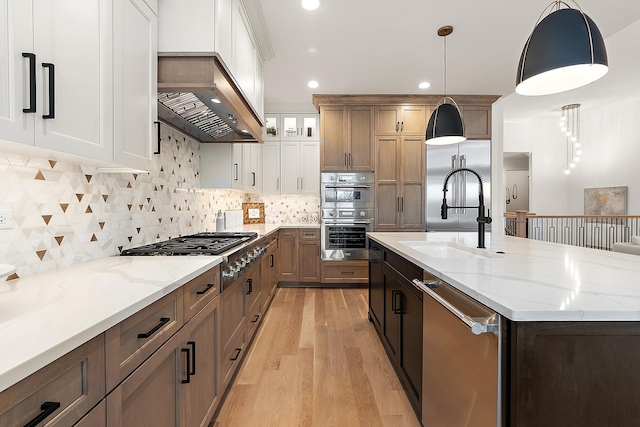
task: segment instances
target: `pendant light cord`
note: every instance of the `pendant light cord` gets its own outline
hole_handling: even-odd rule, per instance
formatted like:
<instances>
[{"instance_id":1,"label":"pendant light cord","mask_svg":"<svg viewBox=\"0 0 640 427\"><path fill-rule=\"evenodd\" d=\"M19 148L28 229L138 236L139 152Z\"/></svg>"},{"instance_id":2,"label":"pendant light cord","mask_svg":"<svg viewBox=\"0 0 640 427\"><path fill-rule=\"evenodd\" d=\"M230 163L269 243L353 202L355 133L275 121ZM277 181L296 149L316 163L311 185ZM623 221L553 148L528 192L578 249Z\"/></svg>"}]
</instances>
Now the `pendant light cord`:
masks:
<instances>
[{"instance_id":1,"label":"pendant light cord","mask_svg":"<svg viewBox=\"0 0 640 427\"><path fill-rule=\"evenodd\" d=\"M447 36L443 36L444 50L444 55L443 53L444 59L444 96L446 99L447 93L447 49L446 42Z\"/></svg>"}]
</instances>

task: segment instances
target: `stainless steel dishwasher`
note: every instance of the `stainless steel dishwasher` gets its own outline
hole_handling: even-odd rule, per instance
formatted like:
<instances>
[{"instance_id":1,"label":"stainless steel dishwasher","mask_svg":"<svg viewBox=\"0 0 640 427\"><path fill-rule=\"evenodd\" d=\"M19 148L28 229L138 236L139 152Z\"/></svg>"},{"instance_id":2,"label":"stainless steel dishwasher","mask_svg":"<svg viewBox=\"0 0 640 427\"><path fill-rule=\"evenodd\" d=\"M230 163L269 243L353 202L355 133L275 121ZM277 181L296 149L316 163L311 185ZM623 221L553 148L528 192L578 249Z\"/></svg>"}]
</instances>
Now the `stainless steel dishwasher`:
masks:
<instances>
[{"instance_id":1,"label":"stainless steel dishwasher","mask_svg":"<svg viewBox=\"0 0 640 427\"><path fill-rule=\"evenodd\" d=\"M425 427L495 427L501 425L500 406L500 315L496 313L444 282L425 272L423 281L413 280L414 284L426 294L423 303L423 371L422 422Z\"/></svg>"}]
</instances>

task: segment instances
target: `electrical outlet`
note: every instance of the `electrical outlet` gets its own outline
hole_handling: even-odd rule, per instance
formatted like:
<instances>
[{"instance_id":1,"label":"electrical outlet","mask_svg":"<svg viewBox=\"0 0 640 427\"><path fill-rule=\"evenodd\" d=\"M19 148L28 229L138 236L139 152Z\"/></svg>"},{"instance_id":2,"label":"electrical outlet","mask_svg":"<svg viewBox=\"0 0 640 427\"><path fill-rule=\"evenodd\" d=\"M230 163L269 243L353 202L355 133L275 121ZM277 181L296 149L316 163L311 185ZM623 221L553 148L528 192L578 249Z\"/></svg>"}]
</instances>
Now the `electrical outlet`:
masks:
<instances>
[{"instance_id":1,"label":"electrical outlet","mask_svg":"<svg viewBox=\"0 0 640 427\"><path fill-rule=\"evenodd\" d=\"M0 229L8 229L12 228L12 210L10 209L0 209Z\"/></svg>"}]
</instances>

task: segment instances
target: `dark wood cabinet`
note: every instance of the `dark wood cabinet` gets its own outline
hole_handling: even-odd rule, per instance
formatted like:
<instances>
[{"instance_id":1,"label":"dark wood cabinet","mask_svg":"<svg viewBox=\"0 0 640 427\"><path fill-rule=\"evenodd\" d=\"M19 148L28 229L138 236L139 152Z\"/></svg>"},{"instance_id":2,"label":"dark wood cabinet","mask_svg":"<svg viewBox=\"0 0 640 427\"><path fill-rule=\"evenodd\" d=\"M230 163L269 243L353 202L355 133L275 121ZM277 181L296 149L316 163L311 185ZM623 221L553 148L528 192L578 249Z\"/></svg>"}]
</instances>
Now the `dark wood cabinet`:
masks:
<instances>
[{"instance_id":1,"label":"dark wood cabinet","mask_svg":"<svg viewBox=\"0 0 640 427\"><path fill-rule=\"evenodd\" d=\"M281 282L293 282L298 281L298 233L297 229L280 229L278 237L278 280Z\"/></svg>"},{"instance_id":2,"label":"dark wood cabinet","mask_svg":"<svg viewBox=\"0 0 640 427\"><path fill-rule=\"evenodd\" d=\"M382 247L371 240L369 243L369 319L377 330L379 334L382 332L382 327L384 320L384 287L382 267Z\"/></svg>"},{"instance_id":3,"label":"dark wood cabinet","mask_svg":"<svg viewBox=\"0 0 640 427\"><path fill-rule=\"evenodd\" d=\"M422 292L415 288L411 282L415 278L422 279L422 270L396 254L384 248L380 248L381 260L375 259L376 243L370 252L370 290L370 318L374 323L379 322L380 328L376 327L380 335L385 349L413 407L419 419L421 418L422 400ZM376 309L381 310L382 320L375 313Z\"/></svg>"},{"instance_id":4,"label":"dark wood cabinet","mask_svg":"<svg viewBox=\"0 0 640 427\"><path fill-rule=\"evenodd\" d=\"M263 307L262 311L265 313L275 294L277 288L278 278L278 257L277 246L278 244L277 233L273 233L272 235L267 237L268 241L265 253L262 259L262 277Z\"/></svg>"},{"instance_id":5,"label":"dark wood cabinet","mask_svg":"<svg viewBox=\"0 0 640 427\"><path fill-rule=\"evenodd\" d=\"M315 228L311 229L305 228L298 229L299 253L298 278L301 283L319 283L321 279L320 268L320 229Z\"/></svg>"}]
</instances>

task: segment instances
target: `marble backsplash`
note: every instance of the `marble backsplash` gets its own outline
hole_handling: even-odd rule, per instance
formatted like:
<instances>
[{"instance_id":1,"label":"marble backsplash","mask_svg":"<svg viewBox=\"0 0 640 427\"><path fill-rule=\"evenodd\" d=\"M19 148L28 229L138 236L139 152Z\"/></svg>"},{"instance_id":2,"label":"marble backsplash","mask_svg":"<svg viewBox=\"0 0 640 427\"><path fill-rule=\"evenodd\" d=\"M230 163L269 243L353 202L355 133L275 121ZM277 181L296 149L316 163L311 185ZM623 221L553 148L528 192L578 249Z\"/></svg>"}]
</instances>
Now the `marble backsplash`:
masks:
<instances>
[{"instance_id":1,"label":"marble backsplash","mask_svg":"<svg viewBox=\"0 0 640 427\"><path fill-rule=\"evenodd\" d=\"M206 190L199 189L200 143L166 126L162 130L161 155L155 155L150 173L104 173L95 167L25 154L0 152L0 209L12 209L13 228L0 231L0 264L10 264L17 267L16 273L7 279L22 277L92 259L119 254L122 249L151 243L198 232L215 230L215 214L218 210L241 209L244 202L263 202L265 206L265 222L271 223L299 224L302 212L319 213L319 196L266 196L222 189Z\"/></svg>"}]
</instances>

